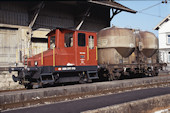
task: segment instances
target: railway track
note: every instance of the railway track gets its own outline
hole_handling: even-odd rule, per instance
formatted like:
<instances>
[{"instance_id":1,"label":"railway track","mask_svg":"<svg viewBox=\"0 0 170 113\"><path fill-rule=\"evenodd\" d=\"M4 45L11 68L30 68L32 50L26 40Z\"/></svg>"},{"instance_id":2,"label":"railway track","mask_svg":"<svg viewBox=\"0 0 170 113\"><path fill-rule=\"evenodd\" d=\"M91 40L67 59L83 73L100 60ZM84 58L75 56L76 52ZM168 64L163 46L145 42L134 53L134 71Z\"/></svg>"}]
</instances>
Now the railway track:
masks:
<instances>
[{"instance_id":1,"label":"railway track","mask_svg":"<svg viewBox=\"0 0 170 113\"><path fill-rule=\"evenodd\" d=\"M28 90L26 88L22 88L20 89L16 89L4 90L0 90L0 93L5 92L10 92L17 91L21 91ZM65 86L79 84L77 83L71 83L69 84L61 84L58 86L57 85L55 86L52 87L57 87ZM163 77L170 76L170 75L164 74L162 75L157 76L159 77ZM132 80L137 78L141 78L142 77L138 77L134 78L126 78L122 80L132 79ZM92 83L97 83L95 81ZM46 88L48 88L47 86ZM113 82L114 82L114 81L113 80ZM50 87L50 86L49 85L49 87ZM31 89L30 88L30 90L31 90Z\"/></svg>"},{"instance_id":2,"label":"railway track","mask_svg":"<svg viewBox=\"0 0 170 113\"><path fill-rule=\"evenodd\" d=\"M115 84L112 83L114 82L105 82L89 84L83 84L80 86L82 86L80 91L74 89L79 88L77 89L81 88L79 87L80 85L76 85L61 87L49 88L45 88L34 90L26 90L25 92L17 90L15 94L15 91L9 92L2 92L0 95L1 97L1 94L3 98L3 95L12 95L8 98L6 99L9 100L12 96L11 100L16 96L14 96L13 95L18 94L17 98L19 97L19 93L21 93L21 97L20 98L23 98L23 100L14 102L6 102L1 104L1 108L2 110L15 108L22 107L29 105L45 104L50 103L58 102L63 101L73 100L98 96L118 93L130 91L137 90L152 88L163 87L170 87L170 77L168 76L166 77L164 76L160 77L144 78L142 80L136 79L127 80L123 81L115 81ZM48 96L48 92L50 95L50 93L51 89L53 93L56 92L55 94L59 91L60 92L59 95L55 95ZM39 97L35 95L38 93L36 92L41 92L40 95L44 95L46 96ZM97 90L93 90L93 88L94 84L100 85L95 88ZM112 87L114 88L110 88L109 84L111 84L116 85ZM145 78L145 81L141 83L137 84L139 83L136 81L140 81L144 80ZM158 78L162 81L155 80ZM131 85L127 85L125 84L130 84L127 82L130 82ZM76 91L78 92L74 92L74 90ZM24 97L24 94L25 93L26 94ZM32 97L30 99L28 97L30 97ZM31 96L35 96L36 97L33 97ZM25 97L25 96L29 96L27 97Z\"/></svg>"},{"instance_id":3,"label":"railway track","mask_svg":"<svg viewBox=\"0 0 170 113\"><path fill-rule=\"evenodd\" d=\"M16 91L27 90L26 88L21 88L23 89L17 89L5 90L0 90L0 93L5 92L9 92Z\"/></svg>"}]
</instances>

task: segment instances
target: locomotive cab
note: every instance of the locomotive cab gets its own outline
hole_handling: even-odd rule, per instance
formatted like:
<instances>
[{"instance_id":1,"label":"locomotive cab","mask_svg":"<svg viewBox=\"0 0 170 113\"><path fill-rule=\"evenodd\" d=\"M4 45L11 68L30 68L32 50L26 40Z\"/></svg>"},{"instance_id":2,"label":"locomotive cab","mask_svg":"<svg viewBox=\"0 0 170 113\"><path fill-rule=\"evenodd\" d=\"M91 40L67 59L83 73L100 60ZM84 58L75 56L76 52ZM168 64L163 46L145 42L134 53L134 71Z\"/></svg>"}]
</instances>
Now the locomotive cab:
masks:
<instances>
[{"instance_id":1,"label":"locomotive cab","mask_svg":"<svg viewBox=\"0 0 170 113\"><path fill-rule=\"evenodd\" d=\"M77 67L78 69L79 70L83 70L80 68L86 68L90 67L91 68L95 68L93 67L94 65L96 69L97 63L97 40L96 33L94 32L80 31L76 31L64 29L56 29L47 34L48 38L48 50L51 51L55 49L55 63L53 60L53 64L49 64L52 65L57 66L80 66L82 67ZM44 62L45 64L43 65L46 65L46 60ZM83 67L84 66L86 67Z\"/></svg>"},{"instance_id":2,"label":"locomotive cab","mask_svg":"<svg viewBox=\"0 0 170 113\"><path fill-rule=\"evenodd\" d=\"M27 87L34 86L34 84L38 84L38 87L40 87L44 84L53 84L57 83L74 82L78 81L81 82L89 82L93 79L98 79L97 68L97 40L96 33L94 32L81 31L77 31L65 29L55 29L53 30L47 34L48 38L48 50L41 53L32 57L28 58L27 63L27 68L23 68L15 67L17 68L12 68L13 71L18 71L18 76L17 78L20 83L25 85Z\"/></svg>"}]
</instances>

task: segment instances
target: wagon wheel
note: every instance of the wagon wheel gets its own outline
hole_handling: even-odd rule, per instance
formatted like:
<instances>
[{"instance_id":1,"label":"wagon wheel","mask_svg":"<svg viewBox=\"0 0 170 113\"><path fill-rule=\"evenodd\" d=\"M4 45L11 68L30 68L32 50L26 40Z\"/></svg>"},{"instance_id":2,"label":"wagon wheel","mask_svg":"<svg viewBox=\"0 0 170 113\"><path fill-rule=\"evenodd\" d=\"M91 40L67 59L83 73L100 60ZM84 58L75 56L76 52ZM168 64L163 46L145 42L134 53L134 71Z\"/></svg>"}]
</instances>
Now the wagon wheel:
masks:
<instances>
[{"instance_id":1,"label":"wagon wheel","mask_svg":"<svg viewBox=\"0 0 170 113\"><path fill-rule=\"evenodd\" d=\"M157 73L154 69L151 73L152 76L158 76L158 71Z\"/></svg>"},{"instance_id":2,"label":"wagon wheel","mask_svg":"<svg viewBox=\"0 0 170 113\"><path fill-rule=\"evenodd\" d=\"M101 81L105 81L109 80L109 75L110 77L109 71L106 69L103 69L99 70L98 74Z\"/></svg>"},{"instance_id":3,"label":"wagon wheel","mask_svg":"<svg viewBox=\"0 0 170 113\"><path fill-rule=\"evenodd\" d=\"M109 78L109 81L117 80L120 79L121 73L117 72L118 73L112 73L110 74L108 80Z\"/></svg>"},{"instance_id":4,"label":"wagon wheel","mask_svg":"<svg viewBox=\"0 0 170 113\"><path fill-rule=\"evenodd\" d=\"M108 79L110 81L112 81L116 79L113 77L115 77L113 73L111 74L109 74Z\"/></svg>"},{"instance_id":5,"label":"wagon wheel","mask_svg":"<svg viewBox=\"0 0 170 113\"><path fill-rule=\"evenodd\" d=\"M159 70L157 69L153 70L155 71L155 76L158 76L159 72Z\"/></svg>"},{"instance_id":6,"label":"wagon wheel","mask_svg":"<svg viewBox=\"0 0 170 113\"><path fill-rule=\"evenodd\" d=\"M158 76L158 73L155 73L155 76Z\"/></svg>"},{"instance_id":7,"label":"wagon wheel","mask_svg":"<svg viewBox=\"0 0 170 113\"><path fill-rule=\"evenodd\" d=\"M121 73L117 72L116 74L115 72L115 76L116 80L119 80L121 76Z\"/></svg>"},{"instance_id":8,"label":"wagon wheel","mask_svg":"<svg viewBox=\"0 0 170 113\"><path fill-rule=\"evenodd\" d=\"M107 74L109 82L110 81L112 81L116 79L114 78L115 76L112 69L110 67L108 70L108 74Z\"/></svg>"}]
</instances>

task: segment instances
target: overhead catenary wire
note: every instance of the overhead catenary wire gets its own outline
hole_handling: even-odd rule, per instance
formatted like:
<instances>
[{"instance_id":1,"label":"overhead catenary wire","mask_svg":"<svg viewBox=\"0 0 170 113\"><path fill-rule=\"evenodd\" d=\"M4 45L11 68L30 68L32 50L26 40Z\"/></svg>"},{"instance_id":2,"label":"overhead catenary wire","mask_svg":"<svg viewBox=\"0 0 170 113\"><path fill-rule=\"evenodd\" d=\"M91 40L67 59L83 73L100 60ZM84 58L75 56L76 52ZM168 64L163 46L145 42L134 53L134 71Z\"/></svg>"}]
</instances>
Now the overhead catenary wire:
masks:
<instances>
[{"instance_id":1,"label":"overhead catenary wire","mask_svg":"<svg viewBox=\"0 0 170 113\"><path fill-rule=\"evenodd\" d=\"M138 11L139 12L144 12L142 11L147 10L156 6L161 4L163 2L159 2L159 3L153 5L143 9Z\"/></svg>"},{"instance_id":2,"label":"overhead catenary wire","mask_svg":"<svg viewBox=\"0 0 170 113\"><path fill-rule=\"evenodd\" d=\"M160 18L164 18L165 17L161 17L160 14L160 7L159 10L159 15L156 15L143 12L144 11L152 8L161 4L162 4L162 2L158 2L160 3L157 3L148 7L138 11L137 13L139 13L147 15L156 17Z\"/></svg>"},{"instance_id":3,"label":"overhead catenary wire","mask_svg":"<svg viewBox=\"0 0 170 113\"><path fill-rule=\"evenodd\" d=\"M159 2L155 4L145 8L138 11L136 12L139 13L147 15L156 17L161 18L165 18L161 16L161 12L159 7L159 15L156 15L144 12L146 10L150 9L154 7L162 4L163 2L164 4L163 0L159 0L161 1L157 1ZM113 0L116 1L149 1L147 0ZM167 0L166 4L170 3L169 1L170 1L170 0L168 0Z\"/></svg>"},{"instance_id":4,"label":"overhead catenary wire","mask_svg":"<svg viewBox=\"0 0 170 113\"><path fill-rule=\"evenodd\" d=\"M147 13L141 12L137 12L139 13L151 16L162 18L165 18L161 16L160 16Z\"/></svg>"}]
</instances>

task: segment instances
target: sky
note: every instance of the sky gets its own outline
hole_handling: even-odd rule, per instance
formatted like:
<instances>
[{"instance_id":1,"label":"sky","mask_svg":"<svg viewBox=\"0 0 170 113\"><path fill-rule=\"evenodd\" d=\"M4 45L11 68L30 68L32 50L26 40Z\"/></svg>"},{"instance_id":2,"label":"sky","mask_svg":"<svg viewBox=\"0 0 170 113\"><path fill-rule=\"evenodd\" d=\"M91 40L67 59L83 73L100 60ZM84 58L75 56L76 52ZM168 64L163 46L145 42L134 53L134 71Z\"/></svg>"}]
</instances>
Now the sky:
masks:
<instances>
[{"instance_id":1,"label":"sky","mask_svg":"<svg viewBox=\"0 0 170 113\"><path fill-rule=\"evenodd\" d=\"M170 14L170 0L167 1L167 4L163 3L160 3L165 0L114 0L117 2L131 9L138 11L136 14L125 12L124 11L118 14L113 18L111 22L111 26L113 25L119 27L128 28L139 29L143 31L148 31L153 32L157 37L158 35L158 31L153 29L155 28L154 27L159 24L162 20Z\"/></svg>"}]
</instances>

